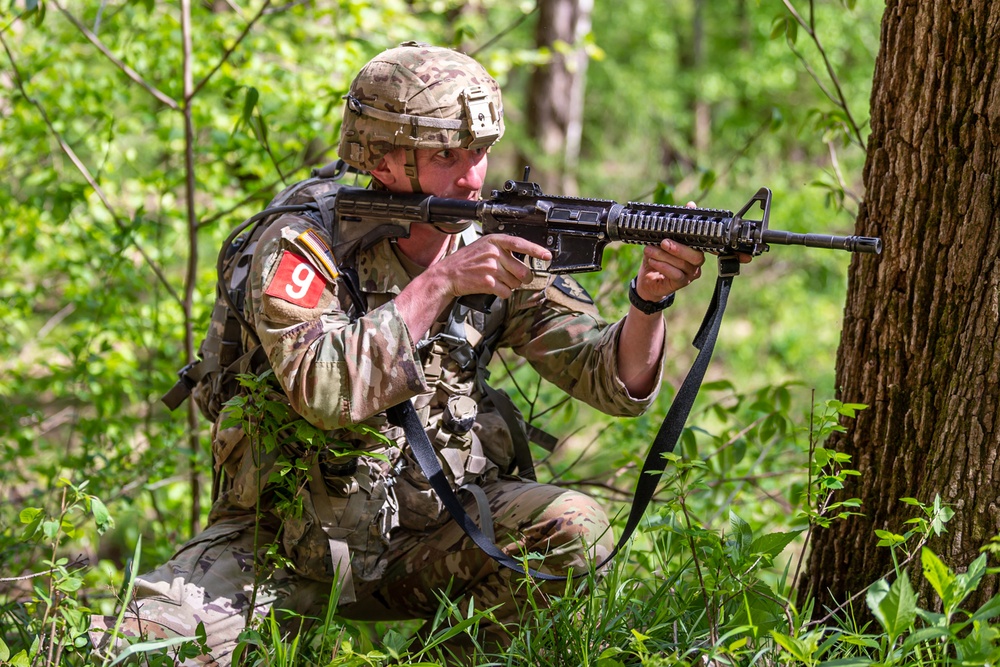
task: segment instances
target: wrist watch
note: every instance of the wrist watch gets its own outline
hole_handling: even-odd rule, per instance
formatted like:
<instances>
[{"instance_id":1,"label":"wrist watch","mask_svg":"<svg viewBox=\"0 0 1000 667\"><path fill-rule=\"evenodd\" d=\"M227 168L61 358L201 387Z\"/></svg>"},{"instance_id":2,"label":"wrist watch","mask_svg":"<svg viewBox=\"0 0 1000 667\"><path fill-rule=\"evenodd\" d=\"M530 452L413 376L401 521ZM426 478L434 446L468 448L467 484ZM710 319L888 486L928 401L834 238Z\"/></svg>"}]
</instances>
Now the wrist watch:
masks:
<instances>
[{"instance_id":1,"label":"wrist watch","mask_svg":"<svg viewBox=\"0 0 1000 667\"><path fill-rule=\"evenodd\" d=\"M645 314L650 315L660 312L672 305L675 299L675 293L672 293L659 301L649 301L642 298L637 292L637 281L634 276L629 285L629 290L628 294L630 303L640 311Z\"/></svg>"}]
</instances>

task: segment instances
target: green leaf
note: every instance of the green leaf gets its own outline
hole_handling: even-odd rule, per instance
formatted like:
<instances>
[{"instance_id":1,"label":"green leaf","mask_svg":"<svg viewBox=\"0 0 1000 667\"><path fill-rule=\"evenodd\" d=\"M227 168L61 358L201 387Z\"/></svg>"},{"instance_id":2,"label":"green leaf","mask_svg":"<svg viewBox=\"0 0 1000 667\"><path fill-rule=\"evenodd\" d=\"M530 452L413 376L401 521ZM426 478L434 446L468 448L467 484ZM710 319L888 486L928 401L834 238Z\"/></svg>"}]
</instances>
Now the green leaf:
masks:
<instances>
[{"instance_id":1,"label":"green leaf","mask_svg":"<svg viewBox=\"0 0 1000 667\"><path fill-rule=\"evenodd\" d=\"M907 537L884 530L876 529L875 533L877 537L881 538L878 542L876 546L893 546L905 543Z\"/></svg>"},{"instance_id":2,"label":"green leaf","mask_svg":"<svg viewBox=\"0 0 1000 667\"><path fill-rule=\"evenodd\" d=\"M50 540L54 540L58 534L61 525L59 521L50 520L42 523L42 532L45 537Z\"/></svg>"},{"instance_id":3,"label":"green leaf","mask_svg":"<svg viewBox=\"0 0 1000 667\"><path fill-rule=\"evenodd\" d=\"M806 643L792 637L783 634L772 629L771 635L775 642L789 653L796 659L802 662L808 663L812 662L810 652L807 647Z\"/></svg>"},{"instance_id":4,"label":"green leaf","mask_svg":"<svg viewBox=\"0 0 1000 667\"><path fill-rule=\"evenodd\" d=\"M833 457L834 452L833 450L829 450L823 447L817 447L814 452L813 459L814 465L818 468L822 468L826 466Z\"/></svg>"},{"instance_id":5,"label":"green leaf","mask_svg":"<svg viewBox=\"0 0 1000 667\"><path fill-rule=\"evenodd\" d=\"M45 512L40 508L28 507L22 509L19 514L20 521L25 524L30 524L34 522Z\"/></svg>"},{"instance_id":6,"label":"green leaf","mask_svg":"<svg viewBox=\"0 0 1000 667\"><path fill-rule=\"evenodd\" d=\"M659 181L653 193L653 203L668 205L674 205L675 203L674 192L673 187Z\"/></svg>"},{"instance_id":7,"label":"green leaf","mask_svg":"<svg viewBox=\"0 0 1000 667\"><path fill-rule=\"evenodd\" d=\"M851 418L856 417L856 412L868 408L866 404L849 403L845 404L838 405L837 411L839 414Z\"/></svg>"},{"instance_id":8,"label":"green leaf","mask_svg":"<svg viewBox=\"0 0 1000 667\"><path fill-rule=\"evenodd\" d=\"M736 391L735 387L731 381L722 379L704 383L701 388L703 391Z\"/></svg>"},{"instance_id":9,"label":"green leaf","mask_svg":"<svg viewBox=\"0 0 1000 667\"><path fill-rule=\"evenodd\" d=\"M799 25L794 19L790 18L786 20L786 30L787 38L790 43L794 45L796 43L797 39Z\"/></svg>"},{"instance_id":10,"label":"green leaf","mask_svg":"<svg viewBox=\"0 0 1000 667\"><path fill-rule=\"evenodd\" d=\"M946 604L946 608L950 611L954 610L966 597L977 589L983 577L986 573L986 554L983 554L969 565L967 572L956 575L953 584L948 591L948 595L950 599L950 604Z\"/></svg>"},{"instance_id":11,"label":"green leaf","mask_svg":"<svg viewBox=\"0 0 1000 667\"><path fill-rule=\"evenodd\" d=\"M923 573L924 577L932 586L944 604L946 609L949 605L948 596L955 579L954 573L929 549L924 547L921 553Z\"/></svg>"},{"instance_id":12,"label":"green leaf","mask_svg":"<svg viewBox=\"0 0 1000 667\"><path fill-rule=\"evenodd\" d=\"M993 597L981 606L979 608L970 618L970 620L988 620L1000 616L1000 594Z\"/></svg>"},{"instance_id":13,"label":"green leaf","mask_svg":"<svg viewBox=\"0 0 1000 667\"><path fill-rule=\"evenodd\" d=\"M871 586L866 597L866 602L876 618L889 636L890 642L894 642L896 637L912 627L916 617L916 597L905 571L890 587L884 578L880 580Z\"/></svg>"},{"instance_id":14,"label":"green leaf","mask_svg":"<svg viewBox=\"0 0 1000 667\"><path fill-rule=\"evenodd\" d=\"M935 534L939 536L946 531L945 525L954 517L954 510L950 507L943 504L939 494L936 494L933 504L931 526Z\"/></svg>"},{"instance_id":15,"label":"green leaf","mask_svg":"<svg viewBox=\"0 0 1000 667\"><path fill-rule=\"evenodd\" d=\"M731 510L730 513L730 523L735 544L734 560L741 562L745 561L750 552L749 549L753 539L752 529L748 523Z\"/></svg>"},{"instance_id":16,"label":"green leaf","mask_svg":"<svg viewBox=\"0 0 1000 667\"><path fill-rule=\"evenodd\" d=\"M765 534L753 541L750 547L750 552L754 554L762 554L767 556L772 559L776 557L795 539L800 535L802 531L796 531L792 532L781 532Z\"/></svg>"},{"instance_id":17,"label":"green leaf","mask_svg":"<svg viewBox=\"0 0 1000 667\"><path fill-rule=\"evenodd\" d=\"M777 39L787 34L790 29L788 25L791 20L790 18L782 15L779 15L772 20L771 31L769 37L771 40Z\"/></svg>"},{"instance_id":18,"label":"green leaf","mask_svg":"<svg viewBox=\"0 0 1000 667\"><path fill-rule=\"evenodd\" d=\"M903 643L903 650L904 654L909 652L916 645L926 642L931 642L949 637L950 633L946 628L936 627L920 628L909 635Z\"/></svg>"},{"instance_id":19,"label":"green leaf","mask_svg":"<svg viewBox=\"0 0 1000 667\"><path fill-rule=\"evenodd\" d=\"M110 667L120 664L131 656L137 654L142 654L169 648L189 642L196 641L197 637L174 637L172 638L142 642L129 645L118 655L114 661L110 663Z\"/></svg>"},{"instance_id":20,"label":"green leaf","mask_svg":"<svg viewBox=\"0 0 1000 667\"><path fill-rule=\"evenodd\" d=\"M79 591L83 584L83 580L78 577L72 576L58 582L56 586L60 590L67 593L71 593Z\"/></svg>"},{"instance_id":21,"label":"green leaf","mask_svg":"<svg viewBox=\"0 0 1000 667\"><path fill-rule=\"evenodd\" d=\"M43 510L39 508L23 508L19 515L21 522L27 524L21 534L20 541L26 541L34 537L38 530L45 515Z\"/></svg>"},{"instance_id":22,"label":"green leaf","mask_svg":"<svg viewBox=\"0 0 1000 667\"><path fill-rule=\"evenodd\" d=\"M100 499L95 496L90 496L89 499L92 513L95 519L96 526L99 534L103 535L108 530L114 527L114 522L104 503Z\"/></svg>"},{"instance_id":23,"label":"green leaf","mask_svg":"<svg viewBox=\"0 0 1000 667\"><path fill-rule=\"evenodd\" d=\"M0 636L0 662L5 662L9 659L10 655L10 651L8 647L4 641L2 636Z\"/></svg>"},{"instance_id":24,"label":"green leaf","mask_svg":"<svg viewBox=\"0 0 1000 667\"><path fill-rule=\"evenodd\" d=\"M714 170L708 169L703 172L699 184L699 189L703 192L710 190L714 184L717 178L717 174Z\"/></svg>"},{"instance_id":25,"label":"green leaf","mask_svg":"<svg viewBox=\"0 0 1000 667\"><path fill-rule=\"evenodd\" d=\"M248 85L245 90L243 110L242 111L242 121L248 125L251 124L253 117L253 112L259 100L259 91L254 87Z\"/></svg>"}]
</instances>

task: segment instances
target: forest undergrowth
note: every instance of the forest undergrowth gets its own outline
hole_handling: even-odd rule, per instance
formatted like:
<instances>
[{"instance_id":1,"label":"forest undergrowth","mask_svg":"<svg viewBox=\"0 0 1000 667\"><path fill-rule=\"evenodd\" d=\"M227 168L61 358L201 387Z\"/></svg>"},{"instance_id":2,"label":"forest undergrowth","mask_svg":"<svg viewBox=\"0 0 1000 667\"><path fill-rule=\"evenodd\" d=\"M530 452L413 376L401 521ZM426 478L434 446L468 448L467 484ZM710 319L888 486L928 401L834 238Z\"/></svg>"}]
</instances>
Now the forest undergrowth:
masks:
<instances>
[{"instance_id":1,"label":"forest undergrowth","mask_svg":"<svg viewBox=\"0 0 1000 667\"><path fill-rule=\"evenodd\" d=\"M817 610L796 584L813 532L863 511L856 499L833 499L849 478L858 476L847 457L823 446L831 433L843 429L863 406L818 401L810 415L795 419L789 413L791 395L803 388L785 384L742 394L726 381L705 387L712 400L701 406L694 422L712 426L686 429L678 451L665 457L662 489L630 547L601 571L568 581L563 595L545 595L528 579L517 583L530 589L521 627L508 627L500 643L482 643L480 627L492 621L492 611L442 594L437 615L426 622L359 624L336 617L336 605L328 605L325 618L278 622L274 615L255 619L241 635L236 654L245 665L445 665L449 664L642 666L649 665L986 665L1000 657L1000 629L989 623L1000 611L1000 596L971 611L961 604L988 572L986 552L960 574L948 569L926 545L928 538L945 530L953 512L938 500L902 499L913 507L914 518L898 532L877 531L881 546L892 551L895 568L837 609ZM90 613L113 613L121 624L136 574L150 567L142 561L141 538L127 563L70 556L82 536L114 531L117 522L105 503L62 468L58 506L20 507L17 529L4 534L3 549L17 561L41 563L42 568L27 577L0 577L0 663L14 665L166 665L202 654L205 639L203 626L193 636L162 639L128 638L128 648L114 655L95 650L87 639ZM596 492L612 507L622 505L638 461L635 455L615 463L631 472ZM595 492L584 474L567 475L557 456L540 467L554 482ZM241 418L268 413L263 391L237 402ZM921 608L911 580L915 575L929 583L938 597ZM266 386L266 380L247 379L249 386ZM610 429L598 438L621 437Z\"/></svg>"}]
</instances>

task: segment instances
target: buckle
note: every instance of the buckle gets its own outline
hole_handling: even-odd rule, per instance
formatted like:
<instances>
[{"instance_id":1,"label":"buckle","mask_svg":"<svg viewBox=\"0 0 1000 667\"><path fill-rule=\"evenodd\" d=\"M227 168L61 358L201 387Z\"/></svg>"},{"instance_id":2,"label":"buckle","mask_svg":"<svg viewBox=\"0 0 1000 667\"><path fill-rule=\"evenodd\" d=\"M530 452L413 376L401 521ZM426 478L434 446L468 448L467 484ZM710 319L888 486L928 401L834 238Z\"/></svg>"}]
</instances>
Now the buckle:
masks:
<instances>
[{"instance_id":1,"label":"buckle","mask_svg":"<svg viewBox=\"0 0 1000 667\"><path fill-rule=\"evenodd\" d=\"M738 257L733 254L724 254L718 256L718 273L719 277L733 277L739 275L741 265Z\"/></svg>"},{"instance_id":2,"label":"buckle","mask_svg":"<svg viewBox=\"0 0 1000 667\"><path fill-rule=\"evenodd\" d=\"M358 458L353 458L345 463L334 463L328 460L321 460L319 465L322 473L325 477L345 477L354 476L358 470Z\"/></svg>"},{"instance_id":3,"label":"buckle","mask_svg":"<svg viewBox=\"0 0 1000 667\"><path fill-rule=\"evenodd\" d=\"M197 383L197 381L189 377L189 372L202 360L197 360L189 363L177 371L177 374L188 390L192 390Z\"/></svg>"}]
</instances>

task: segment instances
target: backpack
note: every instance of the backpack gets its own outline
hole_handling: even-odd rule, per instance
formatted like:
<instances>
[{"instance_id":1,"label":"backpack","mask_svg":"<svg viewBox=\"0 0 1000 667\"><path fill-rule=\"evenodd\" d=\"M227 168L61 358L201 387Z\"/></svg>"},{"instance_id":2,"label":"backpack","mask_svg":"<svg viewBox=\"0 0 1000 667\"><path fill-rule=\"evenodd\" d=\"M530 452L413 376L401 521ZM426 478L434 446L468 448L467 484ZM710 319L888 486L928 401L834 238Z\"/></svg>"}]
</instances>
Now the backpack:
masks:
<instances>
[{"instance_id":1,"label":"backpack","mask_svg":"<svg viewBox=\"0 0 1000 667\"><path fill-rule=\"evenodd\" d=\"M260 374L271 368L256 333L243 316L250 265L258 240L265 229L282 214L292 212L310 213L316 207L296 201L307 187L327 193L340 187L339 181L346 172L346 165L340 161L313 171L311 177L288 187L274 198L265 209L239 225L222 244L217 263L216 299L206 333L198 348L197 360L178 370L179 381L160 399L170 411L175 411L190 395L206 419L214 423L227 402L239 392L238 375L246 373Z\"/></svg>"}]
</instances>

